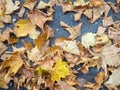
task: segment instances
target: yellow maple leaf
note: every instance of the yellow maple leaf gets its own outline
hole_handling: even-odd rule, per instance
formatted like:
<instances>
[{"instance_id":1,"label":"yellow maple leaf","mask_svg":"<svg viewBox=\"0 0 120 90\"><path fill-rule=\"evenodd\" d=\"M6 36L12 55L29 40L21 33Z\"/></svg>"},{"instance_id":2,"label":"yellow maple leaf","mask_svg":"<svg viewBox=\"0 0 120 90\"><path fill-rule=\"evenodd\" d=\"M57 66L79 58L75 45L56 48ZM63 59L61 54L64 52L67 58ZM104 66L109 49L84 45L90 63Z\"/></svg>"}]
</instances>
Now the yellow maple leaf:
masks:
<instances>
[{"instance_id":1,"label":"yellow maple leaf","mask_svg":"<svg viewBox=\"0 0 120 90\"><path fill-rule=\"evenodd\" d=\"M22 37L27 36L30 32L31 30L35 30L36 26L32 24L29 20L20 19L20 20L15 23L15 27L16 25L17 27L18 28L14 29L14 33L15 33L17 37Z\"/></svg>"},{"instance_id":2,"label":"yellow maple leaf","mask_svg":"<svg viewBox=\"0 0 120 90\"><path fill-rule=\"evenodd\" d=\"M61 60L57 60L55 65L51 72L51 76L52 74L51 79L53 81L58 81L62 78L64 78L69 75L70 75L70 72L68 68L66 67L67 63Z\"/></svg>"}]
</instances>

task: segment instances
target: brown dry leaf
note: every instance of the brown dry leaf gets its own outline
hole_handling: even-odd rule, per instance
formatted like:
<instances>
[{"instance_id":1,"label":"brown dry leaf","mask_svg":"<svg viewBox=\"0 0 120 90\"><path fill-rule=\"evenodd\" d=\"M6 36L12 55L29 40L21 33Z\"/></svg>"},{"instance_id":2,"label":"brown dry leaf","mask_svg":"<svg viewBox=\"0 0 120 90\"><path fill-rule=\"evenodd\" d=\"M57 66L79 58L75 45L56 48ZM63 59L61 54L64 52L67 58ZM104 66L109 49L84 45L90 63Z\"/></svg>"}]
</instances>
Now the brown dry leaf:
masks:
<instances>
[{"instance_id":1,"label":"brown dry leaf","mask_svg":"<svg viewBox=\"0 0 120 90\"><path fill-rule=\"evenodd\" d=\"M14 32L17 37L24 37L28 35L31 31L36 30L35 28L37 27L28 20L22 19L21 19L15 23L15 26L18 26L14 28Z\"/></svg>"},{"instance_id":2,"label":"brown dry leaf","mask_svg":"<svg viewBox=\"0 0 120 90\"><path fill-rule=\"evenodd\" d=\"M0 18L4 15L5 7L5 2L6 4L5 0L0 0Z\"/></svg>"},{"instance_id":3,"label":"brown dry leaf","mask_svg":"<svg viewBox=\"0 0 120 90\"><path fill-rule=\"evenodd\" d=\"M14 35L12 30L9 28L8 28L1 34L0 35L0 41L8 41L8 44L13 44L17 42L18 42L18 38Z\"/></svg>"},{"instance_id":4,"label":"brown dry leaf","mask_svg":"<svg viewBox=\"0 0 120 90\"><path fill-rule=\"evenodd\" d=\"M64 81L58 81L58 83L60 86L60 90L78 90L72 86L71 86Z\"/></svg>"},{"instance_id":5,"label":"brown dry leaf","mask_svg":"<svg viewBox=\"0 0 120 90\"><path fill-rule=\"evenodd\" d=\"M70 25L64 24L67 26L69 27L67 27L63 26L64 21L63 23L62 21L60 22L61 26L65 27L65 28L70 34L69 38L74 39L78 37L79 35L80 37L81 31L82 23L79 24L73 27L68 26Z\"/></svg>"},{"instance_id":6,"label":"brown dry leaf","mask_svg":"<svg viewBox=\"0 0 120 90\"><path fill-rule=\"evenodd\" d=\"M90 0L90 2L91 6L95 6L96 7L104 5L104 0Z\"/></svg>"},{"instance_id":7,"label":"brown dry leaf","mask_svg":"<svg viewBox=\"0 0 120 90\"><path fill-rule=\"evenodd\" d=\"M4 24L1 20L0 22L0 28L3 28L4 26Z\"/></svg>"},{"instance_id":8,"label":"brown dry leaf","mask_svg":"<svg viewBox=\"0 0 120 90\"><path fill-rule=\"evenodd\" d=\"M80 53L80 52L78 48L77 44L75 40L67 40L64 38L57 38L55 42L55 45L61 47L64 51L77 55L81 54Z\"/></svg>"},{"instance_id":9,"label":"brown dry leaf","mask_svg":"<svg viewBox=\"0 0 120 90\"><path fill-rule=\"evenodd\" d=\"M92 15L93 11L91 8L88 8L84 10L83 13L87 18L91 20L92 19Z\"/></svg>"},{"instance_id":10,"label":"brown dry leaf","mask_svg":"<svg viewBox=\"0 0 120 90\"><path fill-rule=\"evenodd\" d=\"M108 2L108 3L114 12L115 13L119 13L120 11L119 5L113 4L115 3Z\"/></svg>"},{"instance_id":11,"label":"brown dry leaf","mask_svg":"<svg viewBox=\"0 0 120 90\"><path fill-rule=\"evenodd\" d=\"M104 47L101 53L102 62L102 66L107 65L112 66L116 66L120 65L120 48L116 47L115 45L111 45L111 46Z\"/></svg>"},{"instance_id":12,"label":"brown dry leaf","mask_svg":"<svg viewBox=\"0 0 120 90\"><path fill-rule=\"evenodd\" d=\"M40 26L40 29L44 31L44 24L48 21L52 21L52 16L46 16L48 15L43 12L38 10L35 10L31 12L28 14L28 16L32 23L36 24L39 28Z\"/></svg>"},{"instance_id":13,"label":"brown dry leaf","mask_svg":"<svg viewBox=\"0 0 120 90\"><path fill-rule=\"evenodd\" d=\"M34 48L33 48L29 51L27 51L27 55L29 60L36 61L38 57L38 56L40 53L40 51L36 45Z\"/></svg>"},{"instance_id":14,"label":"brown dry leaf","mask_svg":"<svg viewBox=\"0 0 120 90\"><path fill-rule=\"evenodd\" d=\"M117 68L119 69L114 69L116 70L112 71L112 76L111 74L108 80L105 84L120 85L120 80L119 82L120 78L120 68Z\"/></svg>"},{"instance_id":15,"label":"brown dry leaf","mask_svg":"<svg viewBox=\"0 0 120 90\"><path fill-rule=\"evenodd\" d=\"M106 29L105 27L101 26L99 26L97 31L97 35L99 35L99 36L104 34L104 33Z\"/></svg>"},{"instance_id":16,"label":"brown dry leaf","mask_svg":"<svg viewBox=\"0 0 120 90\"><path fill-rule=\"evenodd\" d=\"M93 8L93 9L92 13L93 11L92 19L89 21L92 23L93 23L101 17L101 14L102 16L105 11L105 7L104 6L100 6L100 7Z\"/></svg>"},{"instance_id":17,"label":"brown dry leaf","mask_svg":"<svg viewBox=\"0 0 120 90\"><path fill-rule=\"evenodd\" d=\"M85 74L89 73L89 67L86 65L85 65L81 67L80 70L81 72Z\"/></svg>"},{"instance_id":18,"label":"brown dry leaf","mask_svg":"<svg viewBox=\"0 0 120 90\"><path fill-rule=\"evenodd\" d=\"M10 15L5 15L1 17L1 21L5 23L11 23L12 21L12 19Z\"/></svg>"},{"instance_id":19,"label":"brown dry leaf","mask_svg":"<svg viewBox=\"0 0 120 90\"><path fill-rule=\"evenodd\" d=\"M0 41L0 57L2 53L6 50L7 50L8 47L3 43Z\"/></svg>"},{"instance_id":20,"label":"brown dry leaf","mask_svg":"<svg viewBox=\"0 0 120 90\"><path fill-rule=\"evenodd\" d=\"M37 7L37 8L41 10L45 10L46 11L48 16L51 16L54 12L53 5L54 5L52 1L50 1L47 3L46 3L42 1L40 1Z\"/></svg>"},{"instance_id":21,"label":"brown dry leaf","mask_svg":"<svg viewBox=\"0 0 120 90\"><path fill-rule=\"evenodd\" d=\"M74 11L73 6L71 3L72 2L62 2L61 4L63 13L69 12L70 11Z\"/></svg>"},{"instance_id":22,"label":"brown dry leaf","mask_svg":"<svg viewBox=\"0 0 120 90\"><path fill-rule=\"evenodd\" d=\"M9 76L5 77L6 73L4 72L0 72L0 88L8 88L8 85L10 81L11 80L13 79Z\"/></svg>"},{"instance_id":23,"label":"brown dry leaf","mask_svg":"<svg viewBox=\"0 0 120 90\"><path fill-rule=\"evenodd\" d=\"M74 19L75 21L79 21L83 12L82 9L81 11L75 14L74 15Z\"/></svg>"},{"instance_id":24,"label":"brown dry leaf","mask_svg":"<svg viewBox=\"0 0 120 90\"><path fill-rule=\"evenodd\" d=\"M9 40L10 36L10 33L13 31L9 28L7 29L1 34L0 35L0 41L4 41Z\"/></svg>"},{"instance_id":25,"label":"brown dry leaf","mask_svg":"<svg viewBox=\"0 0 120 90\"><path fill-rule=\"evenodd\" d=\"M111 27L111 28L108 29L108 37L113 40L113 42L118 44L119 46L120 44L120 37L119 39L120 35L120 31L117 30Z\"/></svg>"},{"instance_id":26,"label":"brown dry leaf","mask_svg":"<svg viewBox=\"0 0 120 90\"><path fill-rule=\"evenodd\" d=\"M20 18L22 18L25 12L25 8L23 6L18 13L17 13Z\"/></svg>"},{"instance_id":27,"label":"brown dry leaf","mask_svg":"<svg viewBox=\"0 0 120 90\"><path fill-rule=\"evenodd\" d=\"M6 7L5 12L5 14L10 14L14 12L12 11L18 10L20 8L19 4L21 3L19 1L15 1L15 2L14 4L12 0L6 0L5 9Z\"/></svg>"},{"instance_id":28,"label":"brown dry leaf","mask_svg":"<svg viewBox=\"0 0 120 90\"><path fill-rule=\"evenodd\" d=\"M110 17L105 17L102 21L104 27L107 27L113 24L114 23L112 17L113 16L108 16Z\"/></svg>"},{"instance_id":29,"label":"brown dry leaf","mask_svg":"<svg viewBox=\"0 0 120 90\"><path fill-rule=\"evenodd\" d=\"M42 63L40 65L41 68L45 70L52 70L53 66L55 62L55 61L51 59L53 58L47 57L46 57Z\"/></svg>"},{"instance_id":30,"label":"brown dry leaf","mask_svg":"<svg viewBox=\"0 0 120 90\"><path fill-rule=\"evenodd\" d=\"M13 52L15 53L11 54L10 58L9 58L5 60L1 63L0 69L2 69L2 70L8 67L9 67L8 71L6 75L6 76L10 74L16 74L20 68L23 64L23 61L21 57L18 52Z\"/></svg>"},{"instance_id":31,"label":"brown dry leaf","mask_svg":"<svg viewBox=\"0 0 120 90\"><path fill-rule=\"evenodd\" d=\"M48 37L47 39L47 32L45 32L41 34L38 38L34 40L34 44L38 47L39 50L41 50L47 41Z\"/></svg>"},{"instance_id":32,"label":"brown dry leaf","mask_svg":"<svg viewBox=\"0 0 120 90\"><path fill-rule=\"evenodd\" d=\"M22 5L25 7L31 10L33 10L34 7L37 1L38 0L25 0L24 4Z\"/></svg>"},{"instance_id":33,"label":"brown dry leaf","mask_svg":"<svg viewBox=\"0 0 120 90\"><path fill-rule=\"evenodd\" d=\"M24 46L26 49L27 50L31 50L33 47L31 43L23 40L22 43L23 41Z\"/></svg>"},{"instance_id":34,"label":"brown dry leaf","mask_svg":"<svg viewBox=\"0 0 120 90\"><path fill-rule=\"evenodd\" d=\"M96 77L94 78L96 83L100 85L104 82L105 78L105 72L100 72L96 75L98 76L94 76Z\"/></svg>"}]
</instances>

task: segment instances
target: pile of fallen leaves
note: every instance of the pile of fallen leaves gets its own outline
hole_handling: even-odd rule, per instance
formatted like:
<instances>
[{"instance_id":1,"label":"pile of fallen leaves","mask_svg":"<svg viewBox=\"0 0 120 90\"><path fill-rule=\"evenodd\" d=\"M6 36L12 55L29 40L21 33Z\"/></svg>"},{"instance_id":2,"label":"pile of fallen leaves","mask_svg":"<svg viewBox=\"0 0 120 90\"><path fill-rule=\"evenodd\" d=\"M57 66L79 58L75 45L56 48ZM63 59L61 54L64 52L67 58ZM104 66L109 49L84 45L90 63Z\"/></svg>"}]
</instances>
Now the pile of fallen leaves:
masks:
<instances>
[{"instance_id":1,"label":"pile of fallen leaves","mask_svg":"<svg viewBox=\"0 0 120 90\"><path fill-rule=\"evenodd\" d=\"M104 85L110 90L120 90L120 32L120 21L114 22L111 16L108 16L109 10L112 9L116 13L120 13L120 0L116 0L116 3L106 2L103 0L90 0L86 2L83 0L76 0L74 3L69 0L51 0L46 3L41 0L40 1L34 0L26 0L23 2L8 0L0 0L0 28L4 28L6 23L13 23L15 27L11 28L9 27L0 33L0 59L2 60L0 63L0 88L8 88L8 84L12 79L14 82L14 86L18 89L21 87L25 87L29 90L77 90L76 86L80 90L98 90ZM93 23L100 18L102 21L102 26L99 26L97 33L88 32L81 37L81 42L74 40L81 35L81 29L83 22L77 25L72 27L68 25L62 21L60 23L61 27L62 27L69 32L69 37L60 37L56 39L54 43L50 47L49 44L50 40L54 37L54 30L45 22L53 20L54 6L62 6L63 13L70 12L76 12L74 15L74 20L79 21L82 15L86 16L89 20L89 22ZM89 69L92 67L97 67L98 71L100 71L94 78L94 82L89 82L84 78L77 78L76 74L80 72L85 74L89 73ZM33 41L33 45L28 41L23 40L22 42L24 46L19 48L15 48L14 44L19 42L19 39L29 36ZM19 19L16 21L12 16L14 13L18 15ZM27 18L23 20L24 13L28 10ZM12 46L13 51L9 51L8 46ZM78 66L80 65L82 66L74 70L74 67ZM38 30L37 28L42 29Z\"/></svg>"}]
</instances>

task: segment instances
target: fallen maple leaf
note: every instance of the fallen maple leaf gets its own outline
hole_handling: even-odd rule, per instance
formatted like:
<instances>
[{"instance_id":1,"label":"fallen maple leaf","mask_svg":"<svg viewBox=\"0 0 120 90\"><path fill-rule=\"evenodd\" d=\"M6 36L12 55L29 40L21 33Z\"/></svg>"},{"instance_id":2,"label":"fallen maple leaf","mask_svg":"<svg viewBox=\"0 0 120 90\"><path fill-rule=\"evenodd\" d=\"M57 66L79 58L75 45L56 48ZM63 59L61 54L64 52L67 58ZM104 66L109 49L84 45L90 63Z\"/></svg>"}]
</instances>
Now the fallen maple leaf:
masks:
<instances>
[{"instance_id":1,"label":"fallen maple leaf","mask_svg":"<svg viewBox=\"0 0 120 90\"><path fill-rule=\"evenodd\" d=\"M114 45L110 45L112 46L104 47L101 53L102 63L103 67L105 65L113 66L117 66L120 65L120 48L119 48Z\"/></svg>"},{"instance_id":2,"label":"fallen maple leaf","mask_svg":"<svg viewBox=\"0 0 120 90\"><path fill-rule=\"evenodd\" d=\"M69 75L70 75L70 72L68 68L67 67L67 63L61 60L57 60L55 65L51 71L51 76L52 74L51 79L53 81L58 81L62 78L64 78Z\"/></svg>"},{"instance_id":3,"label":"fallen maple leaf","mask_svg":"<svg viewBox=\"0 0 120 90\"><path fill-rule=\"evenodd\" d=\"M36 26L32 24L29 20L21 19L15 23L15 27L16 26L18 27L14 28L14 33L15 33L17 37L22 37L26 36L33 30L35 30Z\"/></svg>"},{"instance_id":4,"label":"fallen maple leaf","mask_svg":"<svg viewBox=\"0 0 120 90\"><path fill-rule=\"evenodd\" d=\"M60 21L61 26L65 27L65 28L70 34L69 38L74 39L78 37L78 35L79 37L81 33L81 29L82 23L79 24L73 27L68 26L70 25L64 24L62 23L65 23L61 21L61 23ZM66 28L66 26L67 26L67 27Z\"/></svg>"},{"instance_id":5,"label":"fallen maple leaf","mask_svg":"<svg viewBox=\"0 0 120 90\"><path fill-rule=\"evenodd\" d=\"M32 23L36 24L39 28L40 26L40 29L44 31L44 24L48 21L52 21L52 16L46 16L48 15L43 12L38 10L35 10L31 12L28 14L28 16Z\"/></svg>"},{"instance_id":6,"label":"fallen maple leaf","mask_svg":"<svg viewBox=\"0 0 120 90\"><path fill-rule=\"evenodd\" d=\"M0 68L2 70L8 67L9 67L8 71L6 75L12 74L16 74L20 68L23 64L23 61L21 57L18 52L13 52L15 53L11 54L10 58L7 59L2 62Z\"/></svg>"}]
</instances>

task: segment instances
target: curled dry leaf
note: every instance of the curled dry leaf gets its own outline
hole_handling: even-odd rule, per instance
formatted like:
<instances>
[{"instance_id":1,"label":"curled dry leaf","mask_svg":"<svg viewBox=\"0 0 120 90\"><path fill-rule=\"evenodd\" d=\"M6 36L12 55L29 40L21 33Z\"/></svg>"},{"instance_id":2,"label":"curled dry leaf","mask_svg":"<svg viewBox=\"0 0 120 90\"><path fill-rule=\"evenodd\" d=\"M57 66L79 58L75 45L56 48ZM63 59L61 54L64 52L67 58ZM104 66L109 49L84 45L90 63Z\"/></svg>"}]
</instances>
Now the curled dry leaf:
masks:
<instances>
[{"instance_id":1,"label":"curled dry leaf","mask_svg":"<svg viewBox=\"0 0 120 90\"><path fill-rule=\"evenodd\" d=\"M94 33L93 33L89 32L91 33L86 33L86 34L82 36L82 42L81 40L82 45L86 48L90 48L88 47L96 45L95 44L95 38L96 34Z\"/></svg>"},{"instance_id":2,"label":"curled dry leaf","mask_svg":"<svg viewBox=\"0 0 120 90\"><path fill-rule=\"evenodd\" d=\"M23 64L23 61L21 57L18 52L13 52L15 53L11 54L10 58L7 59L2 62L0 68L2 70L8 67L9 67L8 71L6 75L6 76L10 74L16 74L20 68Z\"/></svg>"},{"instance_id":3,"label":"curled dry leaf","mask_svg":"<svg viewBox=\"0 0 120 90\"><path fill-rule=\"evenodd\" d=\"M14 31L14 32L17 37L24 37L28 35L32 30L35 30L36 26L29 21L30 20L21 19L15 23L16 28L15 26Z\"/></svg>"},{"instance_id":4,"label":"curled dry leaf","mask_svg":"<svg viewBox=\"0 0 120 90\"><path fill-rule=\"evenodd\" d=\"M113 71L112 72L112 76L111 74L108 80L105 84L118 85L120 85L120 80L119 82L120 77L119 74L120 76L120 68L118 68Z\"/></svg>"},{"instance_id":5,"label":"curled dry leaf","mask_svg":"<svg viewBox=\"0 0 120 90\"><path fill-rule=\"evenodd\" d=\"M104 47L101 53L102 63L103 67L105 65L113 66L117 66L120 65L120 48L119 48L114 45L106 47Z\"/></svg>"},{"instance_id":6,"label":"curled dry leaf","mask_svg":"<svg viewBox=\"0 0 120 90\"><path fill-rule=\"evenodd\" d=\"M62 26L65 27L65 28L70 34L69 38L74 39L78 37L78 35L79 37L81 33L81 29L82 23L79 24L73 27L70 27L69 25L65 24L63 24L65 23L61 21L60 23L61 25ZM67 25L68 27L66 27ZM66 26L64 26L64 25L65 25Z\"/></svg>"},{"instance_id":7,"label":"curled dry leaf","mask_svg":"<svg viewBox=\"0 0 120 90\"><path fill-rule=\"evenodd\" d=\"M40 27L40 29L44 31L44 24L48 21L52 21L52 16L47 16L47 14L43 12L38 10L35 10L31 12L28 14L28 16L32 23L38 25L36 26Z\"/></svg>"},{"instance_id":8,"label":"curled dry leaf","mask_svg":"<svg viewBox=\"0 0 120 90\"><path fill-rule=\"evenodd\" d=\"M67 40L63 38L57 38L55 42L55 45L61 47L64 51L77 55L81 54L80 53L80 52L78 48L77 44L75 40Z\"/></svg>"},{"instance_id":9,"label":"curled dry leaf","mask_svg":"<svg viewBox=\"0 0 120 90\"><path fill-rule=\"evenodd\" d=\"M7 48L7 47L4 43L0 41L0 57L1 55Z\"/></svg>"}]
</instances>

